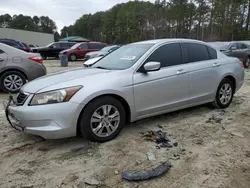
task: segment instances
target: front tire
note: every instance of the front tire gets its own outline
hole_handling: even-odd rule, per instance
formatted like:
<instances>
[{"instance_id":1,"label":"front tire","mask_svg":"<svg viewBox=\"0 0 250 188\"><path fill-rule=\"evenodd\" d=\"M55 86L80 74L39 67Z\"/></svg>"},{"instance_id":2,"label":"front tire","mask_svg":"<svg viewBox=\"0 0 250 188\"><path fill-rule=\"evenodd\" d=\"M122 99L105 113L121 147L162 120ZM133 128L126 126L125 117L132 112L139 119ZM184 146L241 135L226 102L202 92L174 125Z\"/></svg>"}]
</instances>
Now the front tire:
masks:
<instances>
[{"instance_id":1,"label":"front tire","mask_svg":"<svg viewBox=\"0 0 250 188\"><path fill-rule=\"evenodd\" d=\"M216 93L215 101L213 102L213 106L223 109L228 107L231 103L233 99L234 91L235 90L233 82L228 78L224 78L219 85L219 86Z\"/></svg>"},{"instance_id":2,"label":"front tire","mask_svg":"<svg viewBox=\"0 0 250 188\"><path fill-rule=\"evenodd\" d=\"M79 130L82 136L91 141L104 142L114 139L121 131L125 123L125 116L126 116L124 108L120 101L114 98L115 97L105 96L106 97L101 97L93 100L93 101L88 104L81 114L79 122Z\"/></svg>"},{"instance_id":3,"label":"front tire","mask_svg":"<svg viewBox=\"0 0 250 188\"><path fill-rule=\"evenodd\" d=\"M72 54L69 56L69 60L72 61L76 61L77 59L77 58L76 54Z\"/></svg>"},{"instance_id":4,"label":"front tire","mask_svg":"<svg viewBox=\"0 0 250 188\"><path fill-rule=\"evenodd\" d=\"M1 76L0 81L0 85L1 89L5 92L13 93L17 93L26 82L26 80L25 76L21 73L17 71L8 71L10 72L6 72Z\"/></svg>"}]
</instances>

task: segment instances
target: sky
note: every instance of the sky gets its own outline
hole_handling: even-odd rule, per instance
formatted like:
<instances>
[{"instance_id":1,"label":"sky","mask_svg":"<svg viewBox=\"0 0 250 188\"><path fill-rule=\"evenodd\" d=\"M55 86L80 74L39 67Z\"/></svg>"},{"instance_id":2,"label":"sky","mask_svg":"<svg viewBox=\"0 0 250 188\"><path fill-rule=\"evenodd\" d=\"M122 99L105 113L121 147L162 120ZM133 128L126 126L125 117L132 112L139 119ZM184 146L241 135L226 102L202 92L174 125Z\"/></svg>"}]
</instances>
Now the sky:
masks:
<instances>
[{"instance_id":1,"label":"sky","mask_svg":"<svg viewBox=\"0 0 250 188\"><path fill-rule=\"evenodd\" d=\"M92 14L98 11L103 11L107 10L115 5L119 3L124 3L130 0L0 0L0 15L8 13L12 16L15 14L21 14L31 16L48 16L55 21L59 32L64 27L72 24L79 18L84 14L92 13ZM148 1L154 2L156 0L143 0Z\"/></svg>"}]
</instances>

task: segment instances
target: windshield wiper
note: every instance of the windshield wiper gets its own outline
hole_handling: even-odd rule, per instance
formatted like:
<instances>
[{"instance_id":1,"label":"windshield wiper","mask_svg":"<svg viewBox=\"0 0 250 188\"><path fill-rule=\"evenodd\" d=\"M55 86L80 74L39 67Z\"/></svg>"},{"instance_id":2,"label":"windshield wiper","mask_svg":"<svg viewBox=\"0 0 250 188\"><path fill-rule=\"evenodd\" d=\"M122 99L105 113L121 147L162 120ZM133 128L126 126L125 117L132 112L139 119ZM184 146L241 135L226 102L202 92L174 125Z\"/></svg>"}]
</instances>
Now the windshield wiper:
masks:
<instances>
[{"instance_id":1,"label":"windshield wiper","mask_svg":"<svg viewBox=\"0 0 250 188\"><path fill-rule=\"evenodd\" d=\"M94 68L96 68L108 70L112 70L104 67L98 66L96 67Z\"/></svg>"}]
</instances>

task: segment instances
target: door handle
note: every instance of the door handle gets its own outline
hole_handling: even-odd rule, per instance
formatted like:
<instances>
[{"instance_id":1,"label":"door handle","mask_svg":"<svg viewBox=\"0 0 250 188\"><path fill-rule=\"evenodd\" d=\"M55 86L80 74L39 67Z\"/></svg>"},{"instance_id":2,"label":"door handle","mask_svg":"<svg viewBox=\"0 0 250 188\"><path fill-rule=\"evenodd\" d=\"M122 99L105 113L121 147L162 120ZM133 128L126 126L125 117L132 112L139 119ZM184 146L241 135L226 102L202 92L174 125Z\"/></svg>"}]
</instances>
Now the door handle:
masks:
<instances>
[{"instance_id":1,"label":"door handle","mask_svg":"<svg viewBox=\"0 0 250 188\"><path fill-rule=\"evenodd\" d=\"M5 60L1 58L0 57L0 62L3 62Z\"/></svg>"},{"instance_id":2,"label":"door handle","mask_svg":"<svg viewBox=\"0 0 250 188\"><path fill-rule=\"evenodd\" d=\"M188 72L182 69L181 69L179 70L178 70L176 74L179 75L180 74L184 74Z\"/></svg>"},{"instance_id":3,"label":"door handle","mask_svg":"<svg viewBox=\"0 0 250 188\"><path fill-rule=\"evenodd\" d=\"M214 62L213 67L217 67L221 65L220 63L215 63Z\"/></svg>"}]
</instances>

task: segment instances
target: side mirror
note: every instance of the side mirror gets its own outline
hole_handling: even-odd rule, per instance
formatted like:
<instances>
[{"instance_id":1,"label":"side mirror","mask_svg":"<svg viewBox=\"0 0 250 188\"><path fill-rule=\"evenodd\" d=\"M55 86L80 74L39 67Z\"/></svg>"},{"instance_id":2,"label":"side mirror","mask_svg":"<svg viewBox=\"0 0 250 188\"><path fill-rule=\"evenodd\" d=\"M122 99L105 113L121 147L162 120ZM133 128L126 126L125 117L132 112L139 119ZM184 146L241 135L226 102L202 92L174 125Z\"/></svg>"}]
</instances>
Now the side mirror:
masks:
<instances>
[{"instance_id":1,"label":"side mirror","mask_svg":"<svg viewBox=\"0 0 250 188\"><path fill-rule=\"evenodd\" d=\"M160 70L161 67L161 63L159 62L147 62L143 67L146 73L147 72L156 71Z\"/></svg>"},{"instance_id":2,"label":"side mirror","mask_svg":"<svg viewBox=\"0 0 250 188\"><path fill-rule=\"evenodd\" d=\"M231 46L231 50L237 50L237 48L233 46L232 48Z\"/></svg>"},{"instance_id":3,"label":"side mirror","mask_svg":"<svg viewBox=\"0 0 250 188\"><path fill-rule=\"evenodd\" d=\"M77 50L81 50L81 48L79 47L77 47Z\"/></svg>"}]
</instances>

